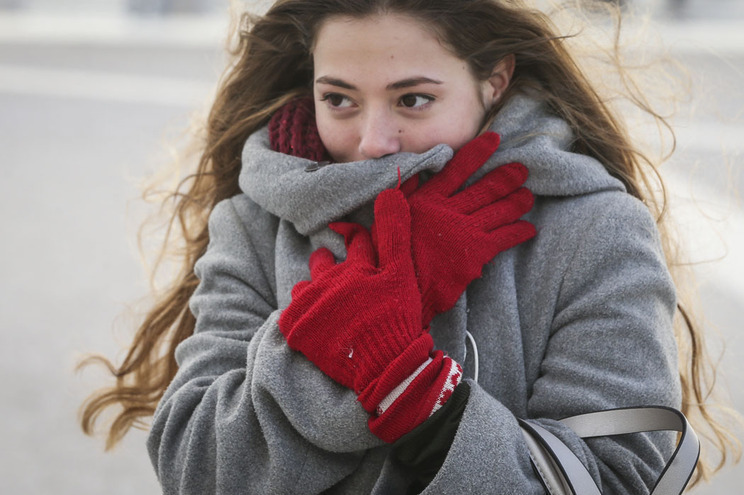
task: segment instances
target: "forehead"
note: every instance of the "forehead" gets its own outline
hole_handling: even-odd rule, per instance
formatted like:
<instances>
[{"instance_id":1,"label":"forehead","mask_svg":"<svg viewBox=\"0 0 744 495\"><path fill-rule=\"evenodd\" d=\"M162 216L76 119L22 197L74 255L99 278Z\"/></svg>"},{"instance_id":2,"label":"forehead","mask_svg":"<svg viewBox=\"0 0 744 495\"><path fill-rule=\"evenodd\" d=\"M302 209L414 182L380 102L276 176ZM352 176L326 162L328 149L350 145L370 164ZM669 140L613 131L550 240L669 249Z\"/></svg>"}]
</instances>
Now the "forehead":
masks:
<instances>
[{"instance_id":1,"label":"forehead","mask_svg":"<svg viewBox=\"0 0 744 495\"><path fill-rule=\"evenodd\" d=\"M415 31L417 35L427 33L430 38L436 39L433 29L420 20L410 15L397 13L382 13L362 16L340 15L331 15L321 22L317 29L313 47L317 46L318 40L322 35L327 38L336 34L343 35L352 35L356 38L366 35L368 30L372 34L384 32L388 34L392 32L404 34L410 31Z\"/></svg>"},{"instance_id":2,"label":"forehead","mask_svg":"<svg viewBox=\"0 0 744 495\"><path fill-rule=\"evenodd\" d=\"M399 14L382 14L360 18L341 16L331 17L321 24L314 43L313 56L316 69L327 67L339 70L357 69L374 71L406 66L412 69L421 69L455 65L464 66L465 62L459 59L439 41L433 30L414 18Z\"/></svg>"}]
</instances>

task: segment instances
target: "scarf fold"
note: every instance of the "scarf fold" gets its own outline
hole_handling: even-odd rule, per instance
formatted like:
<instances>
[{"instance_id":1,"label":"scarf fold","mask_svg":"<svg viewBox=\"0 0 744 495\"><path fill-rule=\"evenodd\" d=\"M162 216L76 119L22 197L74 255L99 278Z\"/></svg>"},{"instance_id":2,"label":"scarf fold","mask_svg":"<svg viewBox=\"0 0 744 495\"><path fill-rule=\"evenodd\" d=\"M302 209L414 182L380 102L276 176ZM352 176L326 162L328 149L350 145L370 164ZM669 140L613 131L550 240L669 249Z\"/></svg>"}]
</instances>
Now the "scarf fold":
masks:
<instances>
[{"instance_id":1,"label":"scarf fold","mask_svg":"<svg viewBox=\"0 0 744 495\"><path fill-rule=\"evenodd\" d=\"M240 188L248 197L270 213L293 224L301 235L310 235L366 205L370 205L382 190L398 186L399 176L404 181L421 172L437 173L455 154L449 146L441 144L421 154L401 153L376 159L346 163L328 163L309 160L271 150L268 128L263 128L249 137L242 152L242 168L239 179ZM522 162L531 173L525 185L537 196L573 196L608 190L624 190L622 183L607 172L603 165L593 158L569 151L575 137L568 124L550 112L543 101L527 95L514 95L496 117L490 129L501 135L501 145L494 155L471 179L471 183L502 164Z\"/></svg>"}]
</instances>

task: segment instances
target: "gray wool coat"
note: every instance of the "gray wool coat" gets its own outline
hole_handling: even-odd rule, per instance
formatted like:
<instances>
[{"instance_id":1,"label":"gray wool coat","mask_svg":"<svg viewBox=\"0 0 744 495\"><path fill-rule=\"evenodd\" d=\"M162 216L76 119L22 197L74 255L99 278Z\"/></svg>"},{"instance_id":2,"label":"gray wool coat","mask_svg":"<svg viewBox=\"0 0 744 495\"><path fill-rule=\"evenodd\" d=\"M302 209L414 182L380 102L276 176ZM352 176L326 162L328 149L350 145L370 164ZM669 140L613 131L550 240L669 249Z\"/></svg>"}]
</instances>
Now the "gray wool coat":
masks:
<instances>
[{"instance_id":1,"label":"gray wool coat","mask_svg":"<svg viewBox=\"0 0 744 495\"><path fill-rule=\"evenodd\" d=\"M516 418L534 418L562 439L586 465L605 493L645 494L673 449L673 436L661 432L583 441L555 421L561 417L614 407L648 405L681 406L677 353L672 327L676 294L660 247L655 222L644 205L632 197L596 160L567 151L573 136L565 122L549 114L538 100L517 95L502 110L491 127L502 136L502 145L473 180L500 165L518 160L529 168L528 186L537 198L527 217L539 231L534 239L498 255L471 284L452 310L433 319L431 332L437 345L463 365L466 377L473 377L475 355L465 336L469 330L478 346L479 381L468 378L471 391L458 431L443 466L424 494L461 493L538 494L543 490L534 475ZM341 260L345 255L342 239L326 227L329 222L342 219L371 224L373 199L383 190L397 185L399 167L404 180L420 172L437 173L454 154L445 144L421 154L402 153L376 160L326 165L313 172L305 170L312 162L270 151L266 129L252 135L244 147L240 194L217 205L210 217L210 247L195 267L200 283L189 305L197 320L195 332L177 348L179 370L156 411L147 446L164 493L228 494L403 493L405 477L388 458L391 449L368 431L366 414L352 392L329 379L301 354L289 349L277 325L279 314L288 305L293 284L309 278L308 257L315 249L326 245Z\"/></svg>"}]
</instances>

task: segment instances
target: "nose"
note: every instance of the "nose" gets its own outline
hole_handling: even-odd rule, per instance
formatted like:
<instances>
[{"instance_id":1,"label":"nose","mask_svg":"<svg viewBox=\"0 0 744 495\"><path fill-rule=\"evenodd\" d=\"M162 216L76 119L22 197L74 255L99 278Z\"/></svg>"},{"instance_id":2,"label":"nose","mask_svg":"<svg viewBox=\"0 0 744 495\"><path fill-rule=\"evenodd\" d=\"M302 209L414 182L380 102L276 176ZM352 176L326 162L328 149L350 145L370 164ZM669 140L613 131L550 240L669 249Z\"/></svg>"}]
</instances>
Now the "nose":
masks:
<instances>
[{"instance_id":1,"label":"nose","mask_svg":"<svg viewBox=\"0 0 744 495\"><path fill-rule=\"evenodd\" d=\"M400 134L393 117L389 112L384 109L369 111L364 121L360 138L359 147L359 153L366 159L372 159L399 152L401 148Z\"/></svg>"}]
</instances>

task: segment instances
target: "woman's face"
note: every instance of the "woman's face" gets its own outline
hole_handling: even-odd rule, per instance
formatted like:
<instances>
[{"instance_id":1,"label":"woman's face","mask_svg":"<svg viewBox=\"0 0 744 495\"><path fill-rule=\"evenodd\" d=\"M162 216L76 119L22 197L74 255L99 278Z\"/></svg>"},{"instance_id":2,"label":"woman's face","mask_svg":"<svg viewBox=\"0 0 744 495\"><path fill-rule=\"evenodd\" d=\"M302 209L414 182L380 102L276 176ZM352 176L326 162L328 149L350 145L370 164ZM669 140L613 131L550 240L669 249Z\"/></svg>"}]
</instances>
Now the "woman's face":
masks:
<instances>
[{"instance_id":1,"label":"woman's face","mask_svg":"<svg viewBox=\"0 0 744 495\"><path fill-rule=\"evenodd\" d=\"M317 126L323 143L335 161L346 162L377 158L397 152L421 153L443 142L456 150L478 134L487 111L504 90L512 72L484 81L476 80L465 61L458 58L445 48L432 33L410 17L388 14L357 19L336 16L323 23L318 33L314 49L314 90Z\"/></svg>"}]
</instances>

